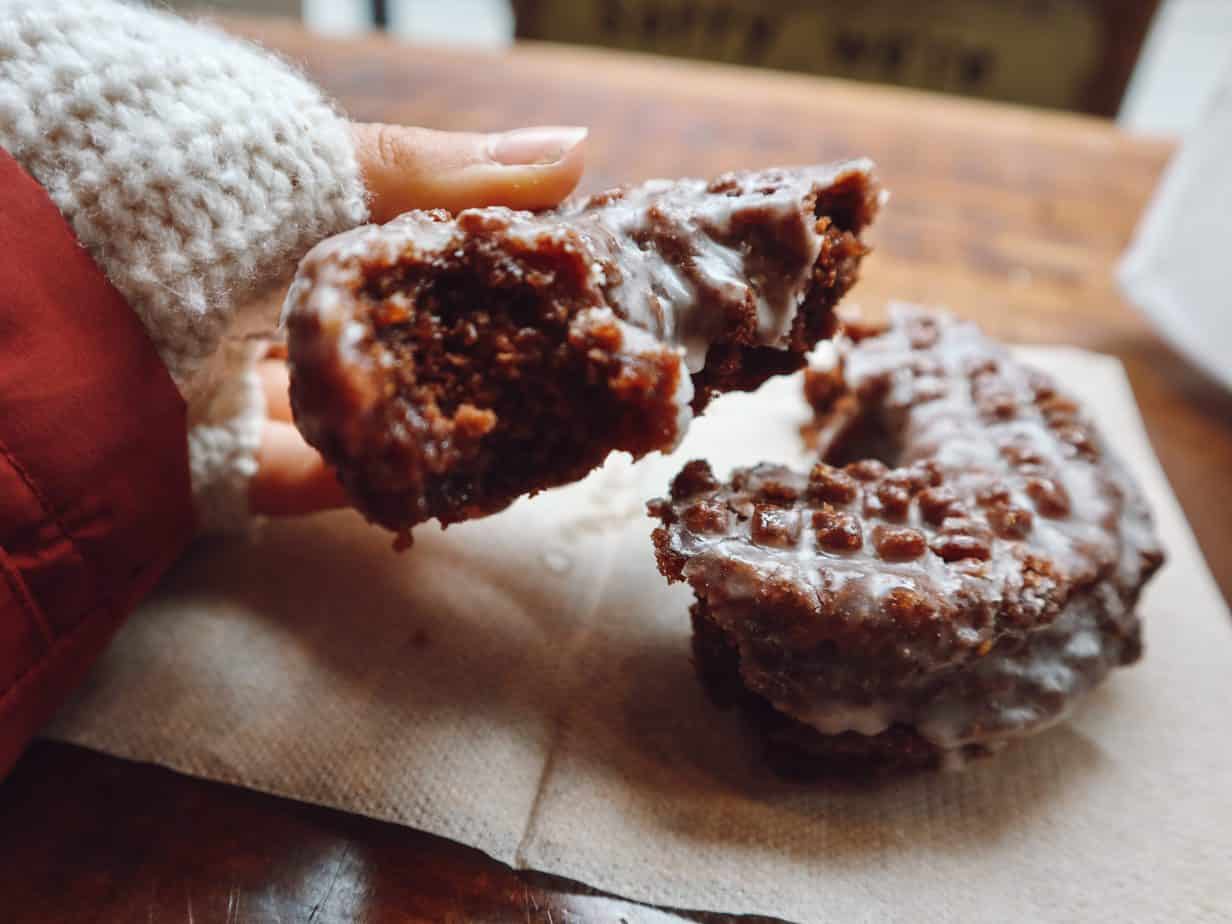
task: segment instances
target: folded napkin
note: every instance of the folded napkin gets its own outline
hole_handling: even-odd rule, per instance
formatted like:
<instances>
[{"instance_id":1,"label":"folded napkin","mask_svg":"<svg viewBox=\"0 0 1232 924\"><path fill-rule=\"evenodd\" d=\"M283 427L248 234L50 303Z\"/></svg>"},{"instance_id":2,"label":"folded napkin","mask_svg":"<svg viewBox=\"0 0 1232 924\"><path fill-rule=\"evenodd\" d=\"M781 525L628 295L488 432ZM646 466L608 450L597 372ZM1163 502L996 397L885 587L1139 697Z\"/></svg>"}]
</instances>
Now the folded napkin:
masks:
<instances>
[{"instance_id":1,"label":"folded napkin","mask_svg":"<svg viewBox=\"0 0 1232 924\"><path fill-rule=\"evenodd\" d=\"M1133 241L1117 272L1124 294L1145 312L1169 341L1211 376L1232 390L1232 315L1232 261L1228 256L1232 248L1232 57L1199 123L1191 130L1170 165L1138 227Z\"/></svg>"},{"instance_id":2,"label":"folded napkin","mask_svg":"<svg viewBox=\"0 0 1232 924\"><path fill-rule=\"evenodd\" d=\"M1127 382L1116 360L1064 349L1023 351L1081 395L1144 483L1171 558L1142 600L1147 651L1141 664L1114 674L1072 721L960 773L926 774L868 787L787 784L768 774L734 716L716 710L704 697L689 664L688 588L667 585L655 570L643 507L688 457L707 456L721 469L769 458L806 464L795 427L807 416L797 376L718 401L675 456L632 464L618 457L585 481L517 504L498 516L448 529L418 528L413 550L395 555L388 536L348 512L271 525L259 546L222 543L197 547L127 625L84 689L49 731L53 737L198 775L410 825L472 845L509 864L563 875L630 898L667 906L777 915L796 921L1228 921L1232 907L1232 748L1227 701L1232 688L1232 622L1146 440Z\"/></svg>"}]
</instances>

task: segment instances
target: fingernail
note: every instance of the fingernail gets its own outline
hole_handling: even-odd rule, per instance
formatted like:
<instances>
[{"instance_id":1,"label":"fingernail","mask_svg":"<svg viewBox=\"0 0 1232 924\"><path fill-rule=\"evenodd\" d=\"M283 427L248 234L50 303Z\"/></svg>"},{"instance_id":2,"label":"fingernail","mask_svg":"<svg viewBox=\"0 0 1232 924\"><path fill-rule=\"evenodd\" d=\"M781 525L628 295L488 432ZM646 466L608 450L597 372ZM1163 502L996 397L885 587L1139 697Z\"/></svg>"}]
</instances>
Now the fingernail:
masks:
<instances>
[{"instance_id":1,"label":"fingernail","mask_svg":"<svg viewBox=\"0 0 1232 924\"><path fill-rule=\"evenodd\" d=\"M560 161L588 135L588 129L581 127L550 126L520 129L493 136L489 143L489 155L494 162L509 166L536 165L551 165Z\"/></svg>"}]
</instances>

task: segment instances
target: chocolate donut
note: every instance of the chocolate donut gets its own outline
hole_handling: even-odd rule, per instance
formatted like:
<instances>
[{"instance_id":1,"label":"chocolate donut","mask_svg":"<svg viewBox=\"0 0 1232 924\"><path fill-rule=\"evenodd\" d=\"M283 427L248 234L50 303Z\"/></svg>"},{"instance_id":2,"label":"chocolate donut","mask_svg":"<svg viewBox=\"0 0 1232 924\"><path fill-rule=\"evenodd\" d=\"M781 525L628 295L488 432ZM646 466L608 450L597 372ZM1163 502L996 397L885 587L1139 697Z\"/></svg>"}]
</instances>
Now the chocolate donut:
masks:
<instances>
[{"instance_id":1,"label":"chocolate donut","mask_svg":"<svg viewBox=\"0 0 1232 924\"><path fill-rule=\"evenodd\" d=\"M1141 654L1137 596L1164 559L1141 493L1092 424L1048 377L1020 364L971 324L918 309L898 307L886 329L869 332L843 350L836 369L807 373L806 392L815 407L820 460L807 475L770 463L739 470L721 484L704 461L691 462L674 478L670 496L649 505L662 524L653 532L659 568L670 581L688 580L694 590L694 654L698 672L717 703L740 703L764 733L771 762L791 775L930 766L984 753L1060 721L1113 667L1133 663Z\"/></svg>"},{"instance_id":2,"label":"chocolate donut","mask_svg":"<svg viewBox=\"0 0 1232 924\"><path fill-rule=\"evenodd\" d=\"M880 195L867 161L827 167L733 173L712 180L656 181L603 193L539 214L496 208L408 213L385 225L362 228L322 243L304 258L286 306L293 411L302 434L334 465L356 505L373 521L400 532L432 516L445 524L497 511L522 495L580 478L616 449L635 455L676 446L691 417L717 392L755 387L771 375L799 369L809 348L833 332L833 306L853 283L865 249L858 236L877 211Z\"/></svg>"}]
</instances>

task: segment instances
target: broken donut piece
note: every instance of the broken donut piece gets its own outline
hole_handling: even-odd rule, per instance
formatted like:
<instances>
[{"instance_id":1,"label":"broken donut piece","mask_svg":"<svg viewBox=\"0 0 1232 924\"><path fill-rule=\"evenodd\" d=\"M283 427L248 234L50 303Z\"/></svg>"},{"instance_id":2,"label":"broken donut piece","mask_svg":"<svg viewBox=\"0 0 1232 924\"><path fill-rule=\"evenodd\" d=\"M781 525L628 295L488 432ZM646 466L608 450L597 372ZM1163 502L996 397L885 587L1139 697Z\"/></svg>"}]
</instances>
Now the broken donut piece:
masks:
<instances>
[{"instance_id":1,"label":"broken donut piece","mask_svg":"<svg viewBox=\"0 0 1232 924\"><path fill-rule=\"evenodd\" d=\"M445 524L495 512L523 495L581 478L615 449L639 455L676 446L691 419L716 392L754 388L771 375L798 370L811 347L834 331L833 306L854 282L865 249L859 235L877 211L881 195L867 161L827 167L731 173L712 180L658 180L581 199L541 214L493 208L408 213L383 226L365 227L323 242L304 259L286 302L292 404L298 428L336 470L357 507L373 521L399 532L432 517Z\"/></svg>"},{"instance_id":2,"label":"broken donut piece","mask_svg":"<svg viewBox=\"0 0 1232 924\"><path fill-rule=\"evenodd\" d=\"M764 737L768 757L780 771L795 776L926 767L982 754L1062 720L1076 701L1115 668L1141 656L1140 626L1135 607L1143 586L1164 560L1147 508L1135 483L1082 411L1045 376L1024 367L972 325L943 315L899 306L886 329L847 346L836 369L806 374L822 439L818 463L807 474L769 463L739 470L721 484L704 462L691 462L674 482L670 496L649 505L661 522L653 537L662 574L693 586L694 663L716 703L740 703ZM698 508L706 511L706 529L696 529ZM766 523L800 525L768 531Z\"/></svg>"}]
</instances>

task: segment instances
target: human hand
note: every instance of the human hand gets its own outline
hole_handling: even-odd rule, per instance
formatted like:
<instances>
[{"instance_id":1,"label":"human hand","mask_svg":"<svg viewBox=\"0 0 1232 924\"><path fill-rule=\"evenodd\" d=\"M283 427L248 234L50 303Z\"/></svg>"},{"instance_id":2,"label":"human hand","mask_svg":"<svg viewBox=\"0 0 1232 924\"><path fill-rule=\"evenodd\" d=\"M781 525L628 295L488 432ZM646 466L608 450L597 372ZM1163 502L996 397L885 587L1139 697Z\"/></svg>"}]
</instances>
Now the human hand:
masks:
<instances>
[{"instance_id":1,"label":"human hand","mask_svg":"<svg viewBox=\"0 0 1232 924\"><path fill-rule=\"evenodd\" d=\"M502 205L534 210L555 205L571 192L583 173L585 129L573 127L537 127L500 134L457 133L390 125L364 123L352 126L360 166L370 198L369 207L372 222L382 223L410 209L446 208L452 211L487 205ZM249 483L249 506L253 513L265 515L299 515L346 505L346 497L331 468L303 439L291 420L286 363L272 358L262 362L259 369L268 409L257 459L258 470Z\"/></svg>"}]
</instances>

